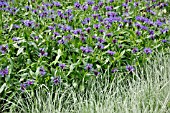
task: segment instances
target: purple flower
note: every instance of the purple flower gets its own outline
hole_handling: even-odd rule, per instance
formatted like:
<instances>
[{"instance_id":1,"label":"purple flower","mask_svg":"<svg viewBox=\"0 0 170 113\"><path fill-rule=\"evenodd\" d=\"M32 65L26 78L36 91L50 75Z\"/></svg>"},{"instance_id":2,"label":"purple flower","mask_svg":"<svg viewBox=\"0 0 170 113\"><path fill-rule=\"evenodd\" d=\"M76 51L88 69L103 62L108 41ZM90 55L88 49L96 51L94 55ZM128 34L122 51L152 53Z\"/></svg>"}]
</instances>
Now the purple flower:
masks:
<instances>
[{"instance_id":1,"label":"purple flower","mask_svg":"<svg viewBox=\"0 0 170 113\"><path fill-rule=\"evenodd\" d=\"M111 6L107 6L104 8L108 11L110 11L114 8Z\"/></svg>"},{"instance_id":2,"label":"purple flower","mask_svg":"<svg viewBox=\"0 0 170 113\"><path fill-rule=\"evenodd\" d=\"M130 72L133 72L135 70L133 66L128 65L127 67L126 65L126 70Z\"/></svg>"},{"instance_id":3,"label":"purple flower","mask_svg":"<svg viewBox=\"0 0 170 113\"><path fill-rule=\"evenodd\" d=\"M91 27L89 27L85 29L87 32L88 33L90 33Z\"/></svg>"},{"instance_id":4,"label":"purple flower","mask_svg":"<svg viewBox=\"0 0 170 113\"><path fill-rule=\"evenodd\" d=\"M8 49L8 45L4 46L2 45L0 45L0 51L3 55L4 54L6 53Z\"/></svg>"},{"instance_id":5,"label":"purple flower","mask_svg":"<svg viewBox=\"0 0 170 113\"><path fill-rule=\"evenodd\" d=\"M93 71L93 72L95 76L97 76L101 73L96 70Z\"/></svg>"},{"instance_id":6,"label":"purple flower","mask_svg":"<svg viewBox=\"0 0 170 113\"><path fill-rule=\"evenodd\" d=\"M109 0L110 3L114 2L114 0Z\"/></svg>"},{"instance_id":7,"label":"purple flower","mask_svg":"<svg viewBox=\"0 0 170 113\"><path fill-rule=\"evenodd\" d=\"M28 20L24 20L22 21L25 26L30 27L34 24L34 21Z\"/></svg>"},{"instance_id":8,"label":"purple flower","mask_svg":"<svg viewBox=\"0 0 170 113\"><path fill-rule=\"evenodd\" d=\"M141 26L141 24L137 23L135 23L135 26L139 29Z\"/></svg>"},{"instance_id":9,"label":"purple flower","mask_svg":"<svg viewBox=\"0 0 170 113\"><path fill-rule=\"evenodd\" d=\"M39 36L34 36L34 39L37 40L39 39Z\"/></svg>"},{"instance_id":10,"label":"purple flower","mask_svg":"<svg viewBox=\"0 0 170 113\"><path fill-rule=\"evenodd\" d=\"M34 81L32 80L28 80L27 79L26 84L29 86L34 84Z\"/></svg>"},{"instance_id":11,"label":"purple flower","mask_svg":"<svg viewBox=\"0 0 170 113\"><path fill-rule=\"evenodd\" d=\"M100 28L100 24L94 24L94 26L93 26L95 29L99 29Z\"/></svg>"},{"instance_id":12,"label":"purple flower","mask_svg":"<svg viewBox=\"0 0 170 113\"><path fill-rule=\"evenodd\" d=\"M52 30L51 31L55 30L55 27L53 26L48 26L48 29Z\"/></svg>"},{"instance_id":13,"label":"purple flower","mask_svg":"<svg viewBox=\"0 0 170 113\"><path fill-rule=\"evenodd\" d=\"M6 69L0 70L0 74L3 78L6 74L7 76L9 72L8 69L8 68L4 68Z\"/></svg>"},{"instance_id":14,"label":"purple flower","mask_svg":"<svg viewBox=\"0 0 170 113\"><path fill-rule=\"evenodd\" d=\"M59 66L62 70L63 69L67 66L65 64L61 63L60 62Z\"/></svg>"},{"instance_id":15,"label":"purple flower","mask_svg":"<svg viewBox=\"0 0 170 113\"><path fill-rule=\"evenodd\" d=\"M159 20L158 19L155 23L158 27L162 26L164 24Z\"/></svg>"},{"instance_id":16,"label":"purple flower","mask_svg":"<svg viewBox=\"0 0 170 113\"><path fill-rule=\"evenodd\" d=\"M128 4L127 3L123 3L122 6L126 8L127 6L128 8Z\"/></svg>"},{"instance_id":17,"label":"purple flower","mask_svg":"<svg viewBox=\"0 0 170 113\"><path fill-rule=\"evenodd\" d=\"M54 36L57 37L55 36L59 36L61 35L57 32L54 32Z\"/></svg>"},{"instance_id":18,"label":"purple flower","mask_svg":"<svg viewBox=\"0 0 170 113\"><path fill-rule=\"evenodd\" d=\"M94 64L86 64L85 70L86 69L87 70L91 70L93 65Z\"/></svg>"},{"instance_id":19,"label":"purple flower","mask_svg":"<svg viewBox=\"0 0 170 113\"><path fill-rule=\"evenodd\" d=\"M117 39L113 39L112 42L112 43L116 44L114 43L117 43Z\"/></svg>"},{"instance_id":20,"label":"purple flower","mask_svg":"<svg viewBox=\"0 0 170 113\"><path fill-rule=\"evenodd\" d=\"M93 52L93 51L92 47L82 47L84 46L80 47L80 48L83 52L84 53L89 53Z\"/></svg>"},{"instance_id":21,"label":"purple flower","mask_svg":"<svg viewBox=\"0 0 170 113\"><path fill-rule=\"evenodd\" d=\"M104 49L104 45L100 43L98 43L97 46L99 49Z\"/></svg>"},{"instance_id":22,"label":"purple flower","mask_svg":"<svg viewBox=\"0 0 170 113\"><path fill-rule=\"evenodd\" d=\"M105 41L105 39L101 38L96 39L99 41L97 42L104 43Z\"/></svg>"},{"instance_id":23,"label":"purple flower","mask_svg":"<svg viewBox=\"0 0 170 113\"><path fill-rule=\"evenodd\" d=\"M19 29L20 27L20 25L14 24L13 27L13 29Z\"/></svg>"},{"instance_id":24,"label":"purple flower","mask_svg":"<svg viewBox=\"0 0 170 113\"><path fill-rule=\"evenodd\" d=\"M47 56L48 55L47 51L46 53L44 48L40 48L39 51L40 49L39 56L39 57L43 56Z\"/></svg>"},{"instance_id":25,"label":"purple flower","mask_svg":"<svg viewBox=\"0 0 170 113\"><path fill-rule=\"evenodd\" d=\"M25 6L25 8L28 12L31 8L29 6Z\"/></svg>"},{"instance_id":26,"label":"purple flower","mask_svg":"<svg viewBox=\"0 0 170 113\"><path fill-rule=\"evenodd\" d=\"M141 26L141 29L144 30L148 30L148 27L146 26Z\"/></svg>"},{"instance_id":27,"label":"purple flower","mask_svg":"<svg viewBox=\"0 0 170 113\"><path fill-rule=\"evenodd\" d=\"M110 33L107 33L106 36L108 37L110 37L114 34Z\"/></svg>"},{"instance_id":28,"label":"purple flower","mask_svg":"<svg viewBox=\"0 0 170 113\"><path fill-rule=\"evenodd\" d=\"M165 43L168 41L165 39L163 39L162 42Z\"/></svg>"},{"instance_id":29,"label":"purple flower","mask_svg":"<svg viewBox=\"0 0 170 113\"><path fill-rule=\"evenodd\" d=\"M79 9L81 6L79 2L75 2L74 5L75 8Z\"/></svg>"},{"instance_id":30,"label":"purple flower","mask_svg":"<svg viewBox=\"0 0 170 113\"><path fill-rule=\"evenodd\" d=\"M118 70L119 69L115 68L110 71L113 73L114 73L118 71Z\"/></svg>"},{"instance_id":31,"label":"purple flower","mask_svg":"<svg viewBox=\"0 0 170 113\"><path fill-rule=\"evenodd\" d=\"M101 1L99 1L98 4L99 7L101 7L105 4Z\"/></svg>"},{"instance_id":32,"label":"purple flower","mask_svg":"<svg viewBox=\"0 0 170 113\"><path fill-rule=\"evenodd\" d=\"M94 1L90 0L88 0L87 3L89 5L93 5L94 3Z\"/></svg>"},{"instance_id":33,"label":"purple flower","mask_svg":"<svg viewBox=\"0 0 170 113\"><path fill-rule=\"evenodd\" d=\"M151 52L153 51L149 48L144 48L144 52L147 54L153 53Z\"/></svg>"},{"instance_id":34,"label":"purple flower","mask_svg":"<svg viewBox=\"0 0 170 113\"><path fill-rule=\"evenodd\" d=\"M137 53L138 52L138 48L133 48L132 53Z\"/></svg>"},{"instance_id":35,"label":"purple flower","mask_svg":"<svg viewBox=\"0 0 170 113\"><path fill-rule=\"evenodd\" d=\"M118 48L122 48L123 47L120 43L120 45L118 45Z\"/></svg>"},{"instance_id":36,"label":"purple flower","mask_svg":"<svg viewBox=\"0 0 170 113\"><path fill-rule=\"evenodd\" d=\"M141 36L141 32L140 31L136 31L136 35L139 36Z\"/></svg>"},{"instance_id":37,"label":"purple flower","mask_svg":"<svg viewBox=\"0 0 170 113\"><path fill-rule=\"evenodd\" d=\"M13 37L12 40L14 41L18 41L20 40L16 37Z\"/></svg>"},{"instance_id":38,"label":"purple flower","mask_svg":"<svg viewBox=\"0 0 170 113\"><path fill-rule=\"evenodd\" d=\"M57 7L61 7L61 6L60 2L55 2L54 0L53 5L55 5Z\"/></svg>"},{"instance_id":39,"label":"purple flower","mask_svg":"<svg viewBox=\"0 0 170 113\"><path fill-rule=\"evenodd\" d=\"M92 10L94 11L98 11L99 9L99 7L97 6L93 6Z\"/></svg>"},{"instance_id":40,"label":"purple flower","mask_svg":"<svg viewBox=\"0 0 170 113\"><path fill-rule=\"evenodd\" d=\"M75 34L81 34L82 33L82 29L77 29L72 32Z\"/></svg>"},{"instance_id":41,"label":"purple flower","mask_svg":"<svg viewBox=\"0 0 170 113\"><path fill-rule=\"evenodd\" d=\"M44 76L46 73L45 69L43 68L45 67L40 67L39 71L42 76Z\"/></svg>"},{"instance_id":42,"label":"purple flower","mask_svg":"<svg viewBox=\"0 0 170 113\"><path fill-rule=\"evenodd\" d=\"M104 30L102 29L98 31L102 34L104 33Z\"/></svg>"},{"instance_id":43,"label":"purple flower","mask_svg":"<svg viewBox=\"0 0 170 113\"><path fill-rule=\"evenodd\" d=\"M114 55L116 53L113 51L108 50L107 53L110 55Z\"/></svg>"},{"instance_id":44,"label":"purple flower","mask_svg":"<svg viewBox=\"0 0 170 113\"><path fill-rule=\"evenodd\" d=\"M82 11L83 9L84 11L88 9L88 6L87 5L83 5L82 7Z\"/></svg>"},{"instance_id":45,"label":"purple flower","mask_svg":"<svg viewBox=\"0 0 170 113\"><path fill-rule=\"evenodd\" d=\"M163 34L168 32L170 30L167 28L163 29L161 29L161 33Z\"/></svg>"},{"instance_id":46,"label":"purple flower","mask_svg":"<svg viewBox=\"0 0 170 113\"><path fill-rule=\"evenodd\" d=\"M81 41L84 42L86 41L86 37L82 36L80 36Z\"/></svg>"},{"instance_id":47,"label":"purple flower","mask_svg":"<svg viewBox=\"0 0 170 113\"><path fill-rule=\"evenodd\" d=\"M149 30L149 34L152 35L154 35L154 31L153 30Z\"/></svg>"},{"instance_id":48,"label":"purple flower","mask_svg":"<svg viewBox=\"0 0 170 113\"><path fill-rule=\"evenodd\" d=\"M92 16L95 20L98 16L99 18L99 14L92 14Z\"/></svg>"},{"instance_id":49,"label":"purple flower","mask_svg":"<svg viewBox=\"0 0 170 113\"><path fill-rule=\"evenodd\" d=\"M66 42L63 38L57 41L59 45L60 44L65 44Z\"/></svg>"},{"instance_id":50,"label":"purple flower","mask_svg":"<svg viewBox=\"0 0 170 113\"><path fill-rule=\"evenodd\" d=\"M24 91L26 89L27 85L26 83L21 83L20 86L21 91Z\"/></svg>"},{"instance_id":51,"label":"purple flower","mask_svg":"<svg viewBox=\"0 0 170 113\"><path fill-rule=\"evenodd\" d=\"M139 2L134 2L134 6L137 7L139 4Z\"/></svg>"},{"instance_id":52,"label":"purple flower","mask_svg":"<svg viewBox=\"0 0 170 113\"><path fill-rule=\"evenodd\" d=\"M56 85L60 83L61 82L61 78L59 76L57 77L53 77L51 78L54 84Z\"/></svg>"}]
</instances>

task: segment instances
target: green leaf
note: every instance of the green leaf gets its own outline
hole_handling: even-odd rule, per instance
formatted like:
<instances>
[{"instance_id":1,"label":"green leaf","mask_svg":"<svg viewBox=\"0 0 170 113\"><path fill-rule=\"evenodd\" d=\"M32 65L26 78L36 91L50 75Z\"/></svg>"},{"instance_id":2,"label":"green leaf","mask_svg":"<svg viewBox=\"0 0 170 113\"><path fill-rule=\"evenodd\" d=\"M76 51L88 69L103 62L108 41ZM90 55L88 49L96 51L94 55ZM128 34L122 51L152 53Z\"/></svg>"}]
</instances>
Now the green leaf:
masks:
<instances>
[{"instance_id":1,"label":"green leaf","mask_svg":"<svg viewBox=\"0 0 170 113\"><path fill-rule=\"evenodd\" d=\"M62 55L62 53L60 49L59 48L57 54L58 54L55 59L50 65L51 67L52 64L56 65L56 62L57 64L59 59Z\"/></svg>"},{"instance_id":2,"label":"green leaf","mask_svg":"<svg viewBox=\"0 0 170 113\"><path fill-rule=\"evenodd\" d=\"M1 94L2 92L6 86L6 83L5 83L1 86L0 91Z\"/></svg>"},{"instance_id":3,"label":"green leaf","mask_svg":"<svg viewBox=\"0 0 170 113\"><path fill-rule=\"evenodd\" d=\"M23 52L24 48L19 48L17 52L17 56Z\"/></svg>"}]
</instances>

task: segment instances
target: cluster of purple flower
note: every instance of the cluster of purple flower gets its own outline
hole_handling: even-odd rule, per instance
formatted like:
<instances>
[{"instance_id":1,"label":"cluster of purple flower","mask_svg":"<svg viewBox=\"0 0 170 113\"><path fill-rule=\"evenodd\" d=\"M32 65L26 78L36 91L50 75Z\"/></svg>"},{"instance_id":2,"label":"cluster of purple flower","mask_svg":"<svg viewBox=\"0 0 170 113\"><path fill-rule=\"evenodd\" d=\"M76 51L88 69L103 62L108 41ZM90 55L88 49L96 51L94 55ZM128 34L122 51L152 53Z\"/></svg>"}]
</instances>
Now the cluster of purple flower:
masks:
<instances>
[{"instance_id":1,"label":"cluster of purple flower","mask_svg":"<svg viewBox=\"0 0 170 113\"><path fill-rule=\"evenodd\" d=\"M1 70L0 69L0 74L3 78L5 75L8 75L8 71L9 73L8 68L6 68Z\"/></svg>"},{"instance_id":2,"label":"cluster of purple flower","mask_svg":"<svg viewBox=\"0 0 170 113\"><path fill-rule=\"evenodd\" d=\"M5 45L0 45L0 51L3 55L4 54L8 51L8 45L4 46Z\"/></svg>"},{"instance_id":3,"label":"cluster of purple flower","mask_svg":"<svg viewBox=\"0 0 170 113\"><path fill-rule=\"evenodd\" d=\"M28 80L25 82L20 84L20 87L21 91L22 91L26 90L27 86L28 88L29 86L34 84L34 80Z\"/></svg>"},{"instance_id":4,"label":"cluster of purple flower","mask_svg":"<svg viewBox=\"0 0 170 113\"><path fill-rule=\"evenodd\" d=\"M93 64L91 64L87 63L85 67L85 70L92 71L96 77L97 76L101 73L96 69L93 69Z\"/></svg>"},{"instance_id":5,"label":"cluster of purple flower","mask_svg":"<svg viewBox=\"0 0 170 113\"><path fill-rule=\"evenodd\" d=\"M127 39L125 42L121 40L122 36L128 37L130 36L125 34L127 30L123 30L122 28L129 28L136 29L137 27L136 35L143 40L141 35L145 34L151 38L149 39L155 39L158 29L162 34L160 35L166 35L170 30L166 28L167 20L163 18L159 18L154 19L149 16L145 16L149 13L152 17L158 13L150 7L148 3L146 6L146 15L138 16L131 18L129 11L131 11L131 8L135 8L143 4L139 2L134 2L134 6L130 5L131 0L127 0L118 7L113 7L114 0L109 0L107 3L100 1L96 3L92 0L88 0L82 4L79 2L75 2L73 8L64 9L66 5L63 5L59 2L54 2L48 3L42 2L42 5L25 6L25 9L21 12L26 11L32 18L26 18L13 24L12 30L17 30L25 27L29 29L39 26L43 29L41 30L31 30L31 37L37 42L35 43L41 45L37 47L47 47L42 43L42 38L53 46L55 45L54 49L58 49L62 44L65 52L65 46L71 47L69 42L73 41L76 45L75 46L84 53L94 53L96 52L93 44L96 44L96 48L100 49L99 52L103 52L105 48L109 48L105 51L106 55L104 57L112 57L121 54L122 50L126 49L127 45L126 41L128 40L130 46L132 40ZM10 6L6 1L0 0L0 11L8 12L13 15L21 10ZM134 56L140 54L140 49L144 54L148 55L152 53L153 49L149 48L138 48L133 45L128 48L134 47L131 51L130 55ZM45 48L39 48L38 52L38 56L41 57L53 56L56 53L51 53L49 47ZM84 67L84 69L90 72L93 72L97 77L100 73L97 69L93 69L95 64L91 64L91 59ZM12 52L8 49L13 47L6 45L0 45L0 51L3 55L8 52ZM34 84L34 81L29 80L21 84L21 90L25 90L27 86ZM47 68L45 68L41 65L39 69L39 74L45 77L48 73ZM61 82L61 77L54 77L51 79L54 84L57 84ZM67 70L67 64L63 63L59 63L58 65L61 69L63 71ZM134 72L135 68L131 65L127 65L125 69L129 72ZM6 69L0 70L0 74L3 77L8 74L8 68L4 68ZM153 6L158 6L161 8L167 6L167 4L162 2L157 3ZM14 36L12 39L15 44L20 40ZM113 73L118 72L118 68L115 68L110 71ZM167 43L169 41L166 39L161 39L163 43ZM94 54L87 54L91 57ZM155 0L152 0L152 4L154 4ZM33 17L37 18L33 22ZM37 23L40 19L42 23ZM11 25L7 25L6 29ZM121 28L122 32L118 32ZM37 33L42 32L41 35ZM52 41L47 38L50 37ZM75 12L79 10L79 13ZM77 44L77 38L79 42ZM58 43L55 46L56 41ZM68 60L63 58L65 61ZM80 15L83 14L83 16ZM45 30L45 32L42 31ZM42 35L42 37L39 36Z\"/></svg>"},{"instance_id":6,"label":"cluster of purple flower","mask_svg":"<svg viewBox=\"0 0 170 113\"><path fill-rule=\"evenodd\" d=\"M83 53L92 53L93 51L92 47L82 47L84 46L80 47L80 49L81 49Z\"/></svg>"}]
</instances>

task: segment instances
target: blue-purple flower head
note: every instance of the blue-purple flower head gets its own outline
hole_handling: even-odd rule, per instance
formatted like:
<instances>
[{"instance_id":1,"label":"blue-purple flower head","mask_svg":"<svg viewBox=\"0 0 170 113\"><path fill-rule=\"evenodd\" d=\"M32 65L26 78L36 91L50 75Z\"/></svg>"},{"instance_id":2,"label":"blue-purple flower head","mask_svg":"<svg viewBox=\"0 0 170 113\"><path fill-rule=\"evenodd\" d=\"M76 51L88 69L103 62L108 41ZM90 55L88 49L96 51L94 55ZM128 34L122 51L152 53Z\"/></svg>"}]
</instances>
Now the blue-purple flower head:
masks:
<instances>
[{"instance_id":1,"label":"blue-purple flower head","mask_svg":"<svg viewBox=\"0 0 170 113\"><path fill-rule=\"evenodd\" d=\"M92 26L96 29L99 29L100 28L100 24L95 24Z\"/></svg>"},{"instance_id":2,"label":"blue-purple flower head","mask_svg":"<svg viewBox=\"0 0 170 113\"><path fill-rule=\"evenodd\" d=\"M116 44L114 43L117 43L117 39L113 39L112 42L112 43Z\"/></svg>"},{"instance_id":3,"label":"blue-purple flower head","mask_svg":"<svg viewBox=\"0 0 170 113\"><path fill-rule=\"evenodd\" d=\"M8 69L9 68L6 68L1 70L0 69L0 74L3 78L6 74L7 76L9 72Z\"/></svg>"},{"instance_id":4,"label":"blue-purple flower head","mask_svg":"<svg viewBox=\"0 0 170 113\"><path fill-rule=\"evenodd\" d=\"M26 82L27 86L33 85L34 84L34 80L27 80Z\"/></svg>"},{"instance_id":5,"label":"blue-purple flower head","mask_svg":"<svg viewBox=\"0 0 170 113\"><path fill-rule=\"evenodd\" d=\"M152 35L154 35L154 31L153 30L149 30L149 34Z\"/></svg>"},{"instance_id":6,"label":"blue-purple flower head","mask_svg":"<svg viewBox=\"0 0 170 113\"><path fill-rule=\"evenodd\" d=\"M60 62L59 66L62 70L63 69L67 66L65 64L61 63Z\"/></svg>"},{"instance_id":7,"label":"blue-purple flower head","mask_svg":"<svg viewBox=\"0 0 170 113\"><path fill-rule=\"evenodd\" d=\"M168 41L165 39L163 39L162 42L165 43Z\"/></svg>"},{"instance_id":8,"label":"blue-purple flower head","mask_svg":"<svg viewBox=\"0 0 170 113\"><path fill-rule=\"evenodd\" d=\"M100 1L98 3L99 8L100 6L101 8L104 4L104 2Z\"/></svg>"},{"instance_id":9,"label":"blue-purple flower head","mask_svg":"<svg viewBox=\"0 0 170 113\"><path fill-rule=\"evenodd\" d=\"M96 44L99 49L104 49L104 45L100 43L98 43Z\"/></svg>"},{"instance_id":10,"label":"blue-purple flower head","mask_svg":"<svg viewBox=\"0 0 170 113\"><path fill-rule=\"evenodd\" d=\"M132 53L137 53L138 51L138 47L137 49L136 47L132 49Z\"/></svg>"},{"instance_id":11,"label":"blue-purple flower head","mask_svg":"<svg viewBox=\"0 0 170 113\"><path fill-rule=\"evenodd\" d=\"M20 87L21 91L22 91L26 90L27 86L28 88L29 86L34 84L34 80L28 80L25 82L20 84Z\"/></svg>"},{"instance_id":12,"label":"blue-purple flower head","mask_svg":"<svg viewBox=\"0 0 170 113\"><path fill-rule=\"evenodd\" d=\"M47 73L46 72L44 68L45 67L40 67L39 69L39 73L43 76Z\"/></svg>"},{"instance_id":13,"label":"blue-purple flower head","mask_svg":"<svg viewBox=\"0 0 170 113\"><path fill-rule=\"evenodd\" d=\"M91 70L93 65L94 64L86 64L85 69L87 70Z\"/></svg>"},{"instance_id":14,"label":"blue-purple flower head","mask_svg":"<svg viewBox=\"0 0 170 113\"><path fill-rule=\"evenodd\" d=\"M168 32L170 30L167 28L163 29L161 29L161 33L164 34Z\"/></svg>"},{"instance_id":15,"label":"blue-purple flower head","mask_svg":"<svg viewBox=\"0 0 170 113\"><path fill-rule=\"evenodd\" d=\"M84 11L88 9L88 5L82 5L81 9Z\"/></svg>"},{"instance_id":16,"label":"blue-purple flower head","mask_svg":"<svg viewBox=\"0 0 170 113\"><path fill-rule=\"evenodd\" d=\"M8 45L3 46L5 45L0 45L0 51L3 55L4 54L8 51Z\"/></svg>"},{"instance_id":17,"label":"blue-purple flower head","mask_svg":"<svg viewBox=\"0 0 170 113\"><path fill-rule=\"evenodd\" d=\"M27 85L26 83L21 83L20 86L21 91L24 91L26 89Z\"/></svg>"},{"instance_id":18,"label":"blue-purple flower head","mask_svg":"<svg viewBox=\"0 0 170 113\"><path fill-rule=\"evenodd\" d=\"M59 2L57 2L53 1L53 5L57 7L61 7L61 3Z\"/></svg>"},{"instance_id":19,"label":"blue-purple flower head","mask_svg":"<svg viewBox=\"0 0 170 113\"><path fill-rule=\"evenodd\" d=\"M73 30L73 33L76 34L81 34L82 33L82 29L78 28L80 29Z\"/></svg>"},{"instance_id":20,"label":"blue-purple flower head","mask_svg":"<svg viewBox=\"0 0 170 113\"><path fill-rule=\"evenodd\" d=\"M141 36L141 32L140 31L136 31L136 35L139 36Z\"/></svg>"},{"instance_id":21,"label":"blue-purple flower head","mask_svg":"<svg viewBox=\"0 0 170 113\"><path fill-rule=\"evenodd\" d=\"M107 53L112 56L113 54L114 56L115 52L110 50L108 50Z\"/></svg>"},{"instance_id":22,"label":"blue-purple flower head","mask_svg":"<svg viewBox=\"0 0 170 113\"><path fill-rule=\"evenodd\" d=\"M44 48L40 48L39 50L40 52L39 53L39 57L46 56L48 55L48 53L44 51L46 50Z\"/></svg>"},{"instance_id":23,"label":"blue-purple flower head","mask_svg":"<svg viewBox=\"0 0 170 113\"><path fill-rule=\"evenodd\" d=\"M97 39L99 43L104 43L105 41L105 39L99 37L98 39Z\"/></svg>"},{"instance_id":24,"label":"blue-purple flower head","mask_svg":"<svg viewBox=\"0 0 170 113\"><path fill-rule=\"evenodd\" d=\"M63 38L57 41L59 45L60 44L65 44L66 42L67 41Z\"/></svg>"},{"instance_id":25,"label":"blue-purple flower head","mask_svg":"<svg viewBox=\"0 0 170 113\"><path fill-rule=\"evenodd\" d=\"M82 5L78 2L75 2L74 5L75 8L79 9L81 6Z\"/></svg>"},{"instance_id":26,"label":"blue-purple flower head","mask_svg":"<svg viewBox=\"0 0 170 113\"><path fill-rule=\"evenodd\" d=\"M113 10L113 6L105 6L105 8L108 12L109 11Z\"/></svg>"},{"instance_id":27,"label":"blue-purple flower head","mask_svg":"<svg viewBox=\"0 0 170 113\"><path fill-rule=\"evenodd\" d=\"M108 37L110 37L114 34L110 33L107 33L106 36Z\"/></svg>"},{"instance_id":28,"label":"blue-purple flower head","mask_svg":"<svg viewBox=\"0 0 170 113\"><path fill-rule=\"evenodd\" d=\"M87 0L87 4L89 5L93 5L94 3L94 1L92 0Z\"/></svg>"},{"instance_id":29,"label":"blue-purple flower head","mask_svg":"<svg viewBox=\"0 0 170 113\"><path fill-rule=\"evenodd\" d=\"M22 22L25 26L30 27L34 25L35 24L34 21L28 20L23 20Z\"/></svg>"},{"instance_id":30,"label":"blue-purple flower head","mask_svg":"<svg viewBox=\"0 0 170 113\"><path fill-rule=\"evenodd\" d=\"M85 47L81 46L80 49L81 49L83 53L92 53L93 51L92 47Z\"/></svg>"},{"instance_id":31,"label":"blue-purple flower head","mask_svg":"<svg viewBox=\"0 0 170 113\"><path fill-rule=\"evenodd\" d=\"M101 73L99 71L95 70L93 72L95 76L97 76Z\"/></svg>"},{"instance_id":32,"label":"blue-purple flower head","mask_svg":"<svg viewBox=\"0 0 170 113\"><path fill-rule=\"evenodd\" d=\"M119 69L115 68L110 71L113 73L115 73L119 71L117 70Z\"/></svg>"},{"instance_id":33,"label":"blue-purple flower head","mask_svg":"<svg viewBox=\"0 0 170 113\"><path fill-rule=\"evenodd\" d=\"M52 82L56 85L60 83L61 81L61 80L60 76L56 77L53 77L51 78Z\"/></svg>"},{"instance_id":34,"label":"blue-purple flower head","mask_svg":"<svg viewBox=\"0 0 170 113\"><path fill-rule=\"evenodd\" d=\"M99 7L97 6L93 6L92 9L94 11L98 11L99 9Z\"/></svg>"},{"instance_id":35,"label":"blue-purple flower head","mask_svg":"<svg viewBox=\"0 0 170 113\"><path fill-rule=\"evenodd\" d=\"M135 70L133 66L128 65L127 64L126 69L128 72L133 72Z\"/></svg>"},{"instance_id":36,"label":"blue-purple flower head","mask_svg":"<svg viewBox=\"0 0 170 113\"><path fill-rule=\"evenodd\" d=\"M152 52L153 51L149 48L144 48L144 52L147 54L151 54Z\"/></svg>"},{"instance_id":37,"label":"blue-purple flower head","mask_svg":"<svg viewBox=\"0 0 170 113\"><path fill-rule=\"evenodd\" d=\"M14 41L18 41L20 40L16 37L13 37L12 40Z\"/></svg>"},{"instance_id":38,"label":"blue-purple flower head","mask_svg":"<svg viewBox=\"0 0 170 113\"><path fill-rule=\"evenodd\" d=\"M127 3L123 3L122 6L126 8L127 6L128 8L128 4Z\"/></svg>"}]
</instances>

